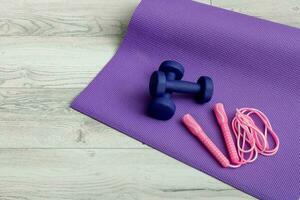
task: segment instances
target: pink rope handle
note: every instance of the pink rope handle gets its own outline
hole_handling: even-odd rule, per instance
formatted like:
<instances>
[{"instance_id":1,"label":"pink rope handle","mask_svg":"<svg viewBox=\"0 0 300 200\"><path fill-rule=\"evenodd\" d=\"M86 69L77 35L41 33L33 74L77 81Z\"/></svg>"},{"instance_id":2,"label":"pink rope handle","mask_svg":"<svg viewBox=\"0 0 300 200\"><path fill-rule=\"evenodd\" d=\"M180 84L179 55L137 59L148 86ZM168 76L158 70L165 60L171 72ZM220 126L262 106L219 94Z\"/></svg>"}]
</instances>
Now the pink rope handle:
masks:
<instances>
[{"instance_id":1,"label":"pink rope handle","mask_svg":"<svg viewBox=\"0 0 300 200\"><path fill-rule=\"evenodd\" d=\"M182 119L183 122L187 128L208 150L215 158L224 168L230 166L230 162L229 161L224 155L210 139L205 133L201 127L196 121L190 114L186 114Z\"/></svg>"},{"instance_id":2,"label":"pink rope handle","mask_svg":"<svg viewBox=\"0 0 300 200\"><path fill-rule=\"evenodd\" d=\"M228 119L223 104L219 103L214 106L215 117L216 115L217 120L222 132L225 142L229 155L231 162L235 164L239 164L239 159L240 161L234 142L231 133L228 123Z\"/></svg>"}]
</instances>

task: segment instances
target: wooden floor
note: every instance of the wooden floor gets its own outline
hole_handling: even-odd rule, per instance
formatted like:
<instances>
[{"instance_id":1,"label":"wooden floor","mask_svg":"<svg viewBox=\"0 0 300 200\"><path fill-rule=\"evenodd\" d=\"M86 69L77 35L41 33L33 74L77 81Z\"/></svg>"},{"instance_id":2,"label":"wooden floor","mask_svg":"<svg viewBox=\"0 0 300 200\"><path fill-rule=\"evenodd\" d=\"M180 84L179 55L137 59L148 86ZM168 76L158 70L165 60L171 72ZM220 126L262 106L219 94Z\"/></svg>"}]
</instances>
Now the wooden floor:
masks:
<instances>
[{"instance_id":1,"label":"wooden floor","mask_svg":"<svg viewBox=\"0 0 300 200\"><path fill-rule=\"evenodd\" d=\"M89 82L114 54L120 43L130 16L140 0L0 0L0 149L0 200L31 200L42 199L91 200L98 199L109 200L116 199L120 200L193 199L251 199L251 197L233 188L189 167L121 134L114 130L68 108L70 102ZM300 27L300 0L202 0L201 2L294 26Z\"/></svg>"}]
</instances>

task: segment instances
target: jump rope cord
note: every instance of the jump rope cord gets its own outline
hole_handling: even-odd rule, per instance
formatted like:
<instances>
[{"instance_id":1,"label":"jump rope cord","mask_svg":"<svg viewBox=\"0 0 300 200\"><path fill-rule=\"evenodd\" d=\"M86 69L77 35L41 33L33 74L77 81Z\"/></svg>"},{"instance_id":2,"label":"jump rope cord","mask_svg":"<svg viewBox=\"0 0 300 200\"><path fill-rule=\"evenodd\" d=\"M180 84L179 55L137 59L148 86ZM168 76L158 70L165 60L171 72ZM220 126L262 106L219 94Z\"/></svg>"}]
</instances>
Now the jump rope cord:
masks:
<instances>
[{"instance_id":1,"label":"jump rope cord","mask_svg":"<svg viewBox=\"0 0 300 200\"><path fill-rule=\"evenodd\" d=\"M214 108L215 114L219 125L220 125L227 149L229 153L230 162L225 156L209 138L205 133L201 127L190 114L186 114L183 118L183 122L191 133L198 138L207 149L223 167L237 168L244 164L254 162L260 154L267 156L271 156L277 153L280 144L279 139L275 132L273 130L268 118L259 110L251 108L246 108L238 109L235 116L232 121L232 127L236 142L235 146L229 126L226 113L223 104L218 103ZM264 127L263 131L257 126L254 120L254 116L261 120ZM270 149L269 138L269 134L274 142L274 147Z\"/></svg>"},{"instance_id":2,"label":"jump rope cord","mask_svg":"<svg viewBox=\"0 0 300 200\"><path fill-rule=\"evenodd\" d=\"M256 160L259 154L266 156L271 156L277 153L279 146L280 142L278 137L273 130L269 120L264 113L256 109L250 108L242 108L237 110L235 116L232 121L232 129L237 142L237 152L240 158L239 164L243 164L250 163ZM262 124L264 128L262 129L258 127L254 120L254 119L258 119ZM271 139L275 142L272 149L268 139Z\"/></svg>"}]
</instances>

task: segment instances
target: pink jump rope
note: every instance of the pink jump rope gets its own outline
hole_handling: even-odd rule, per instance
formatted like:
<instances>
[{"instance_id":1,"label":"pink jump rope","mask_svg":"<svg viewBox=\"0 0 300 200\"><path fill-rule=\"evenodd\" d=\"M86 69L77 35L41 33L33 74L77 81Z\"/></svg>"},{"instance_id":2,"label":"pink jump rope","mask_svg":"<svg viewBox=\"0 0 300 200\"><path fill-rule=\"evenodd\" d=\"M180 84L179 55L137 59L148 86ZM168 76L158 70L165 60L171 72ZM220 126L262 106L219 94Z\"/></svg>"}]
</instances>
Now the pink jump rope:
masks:
<instances>
[{"instance_id":1,"label":"pink jump rope","mask_svg":"<svg viewBox=\"0 0 300 200\"><path fill-rule=\"evenodd\" d=\"M228 124L228 119L223 104L219 103L215 105L214 110L217 120L222 132L230 158L230 162L225 156L210 139L205 133L201 127L190 114L185 114L182 120L187 128L208 150L223 167L237 168L244 164L254 162L260 154L267 156L271 156L277 153L279 146L279 140L268 119L261 111L251 108L246 108L238 109L232 121L232 129L235 137L236 145L234 141ZM255 116L261 121L264 126L264 130L261 130L255 123L253 116ZM269 135L270 135L274 142L274 146L272 149L268 141Z\"/></svg>"}]
</instances>

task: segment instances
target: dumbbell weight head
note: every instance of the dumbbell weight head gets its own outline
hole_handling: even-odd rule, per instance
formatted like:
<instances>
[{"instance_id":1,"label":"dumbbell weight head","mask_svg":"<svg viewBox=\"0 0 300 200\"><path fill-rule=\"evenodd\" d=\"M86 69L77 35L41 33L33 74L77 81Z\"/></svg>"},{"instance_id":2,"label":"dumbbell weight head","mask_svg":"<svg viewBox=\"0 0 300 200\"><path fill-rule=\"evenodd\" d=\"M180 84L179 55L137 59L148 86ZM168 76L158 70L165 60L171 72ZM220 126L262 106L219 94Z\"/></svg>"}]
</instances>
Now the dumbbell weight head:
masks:
<instances>
[{"instance_id":1,"label":"dumbbell weight head","mask_svg":"<svg viewBox=\"0 0 300 200\"><path fill-rule=\"evenodd\" d=\"M150 93L152 97L159 97L163 96L166 92L166 83L167 81L165 73L161 71L156 71L154 72L153 72L150 79L149 86Z\"/></svg>"},{"instance_id":2,"label":"dumbbell weight head","mask_svg":"<svg viewBox=\"0 0 300 200\"><path fill-rule=\"evenodd\" d=\"M201 86L200 92L196 94L195 98L198 103L202 104L206 103L210 101L213 95L214 89L214 87L213 82L211 78L206 76L203 76L198 79L197 84Z\"/></svg>"},{"instance_id":3,"label":"dumbbell weight head","mask_svg":"<svg viewBox=\"0 0 300 200\"><path fill-rule=\"evenodd\" d=\"M184 70L183 66L179 63L175 61L168 60L163 62L162 62L159 68L159 71L155 71L152 75L150 79L149 88L150 93L152 97L158 97L164 95L165 92L161 93L160 91L164 88L157 88L157 86L160 86L156 84L159 82L164 82L167 80L181 80L184 74ZM158 76L157 75L155 72L160 72ZM156 93L154 92L159 91ZM164 74L163 75L163 76L160 75Z\"/></svg>"},{"instance_id":4,"label":"dumbbell weight head","mask_svg":"<svg viewBox=\"0 0 300 200\"><path fill-rule=\"evenodd\" d=\"M176 108L175 104L174 103L171 98L169 93L167 93L163 95L164 96L153 98L151 101L148 107L148 112L150 116L156 119L163 120L169 120L174 115Z\"/></svg>"},{"instance_id":5,"label":"dumbbell weight head","mask_svg":"<svg viewBox=\"0 0 300 200\"><path fill-rule=\"evenodd\" d=\"M168 74L173 73L175 76L171 78L173 80L181 80L184 74L184 67L179 63L175 61L169 60L162 62L159 68L159 71L164 72L166 75L168 77ZM171 79L170 78L167 78L169 80Z\"/></svg>"},{"instance_id":6,"label":"dumbbell weight head","mask_svg":"<svg viewBox=\"0 0 300 200\"><path fill-rule=\"evenodd\" d=\"M153 98L150 103L148 107L148 114L154 118L161 120L168 120L174 115L176 108L175 104L174 103L171 98L171 94L169 92L165 92L165 88L161 88L159 87L163 85L157 85L157 83L161 82L165 82L168 80L181 80L184 74L184 67L179 63L175 61L168 60L163 62L162 62L159 68L158 74L154 73L152 75L150 81L149 87L150 93Z\"/></svg>"}]
</instances>

